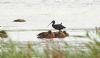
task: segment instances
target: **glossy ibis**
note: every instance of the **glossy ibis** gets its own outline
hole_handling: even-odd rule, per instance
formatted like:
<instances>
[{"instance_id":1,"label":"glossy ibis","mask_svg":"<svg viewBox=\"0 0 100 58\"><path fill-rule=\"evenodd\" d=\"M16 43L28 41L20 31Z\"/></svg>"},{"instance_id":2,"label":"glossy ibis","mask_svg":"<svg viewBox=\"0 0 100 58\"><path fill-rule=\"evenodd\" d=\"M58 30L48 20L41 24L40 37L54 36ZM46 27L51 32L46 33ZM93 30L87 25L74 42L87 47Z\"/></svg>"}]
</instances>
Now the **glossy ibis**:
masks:
<instances>
[{"instance_id":1,"label":"glossy ibis","mask_svg":"<svg viewBox=\"0 0 100 58\"><path fill-rule=\"evenodd\" d=\"M61 24L63 23L59 24L55 24L55 20L53 20L48 26L51 24L52 24L52 27L57 30L61 31L62 29L67 28Z\"/></svg>"}]
</instances>

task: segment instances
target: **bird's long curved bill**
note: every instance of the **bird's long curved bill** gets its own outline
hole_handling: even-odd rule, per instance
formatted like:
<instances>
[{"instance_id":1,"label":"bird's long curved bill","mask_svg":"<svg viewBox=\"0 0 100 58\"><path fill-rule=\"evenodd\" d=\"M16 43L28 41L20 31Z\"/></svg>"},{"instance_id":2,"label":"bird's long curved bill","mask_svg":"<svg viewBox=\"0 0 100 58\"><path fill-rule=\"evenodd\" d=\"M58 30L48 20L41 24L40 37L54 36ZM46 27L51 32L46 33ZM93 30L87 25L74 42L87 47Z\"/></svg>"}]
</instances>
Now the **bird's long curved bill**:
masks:
<instances>
[{"instance_id":1,"label":"bird's long curved bill","mask_svg":"<svg viewBox=\"0 0 100 58\"><path fill-rule=\"evenodd\" d=\"M49 26L52 22L48 25Z\"/></svg>"}]
</instances>

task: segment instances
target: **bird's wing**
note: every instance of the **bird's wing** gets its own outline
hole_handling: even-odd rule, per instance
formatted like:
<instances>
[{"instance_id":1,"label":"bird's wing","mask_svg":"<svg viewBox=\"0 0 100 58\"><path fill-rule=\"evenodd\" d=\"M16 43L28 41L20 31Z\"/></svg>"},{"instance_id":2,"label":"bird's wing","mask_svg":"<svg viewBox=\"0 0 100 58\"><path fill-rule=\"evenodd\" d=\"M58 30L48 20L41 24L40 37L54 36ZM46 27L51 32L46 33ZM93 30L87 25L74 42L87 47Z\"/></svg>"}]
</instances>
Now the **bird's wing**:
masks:
<instances>
[{"instance_id":1,"label":"bird's wing","mask_svg":"<svg viewBox=\"0 0 100 58\"><path fill-rule=\"evenodd\" d=\"M55 24L56 27L61 28L67 28L61 24Z\"/></svg>"},{"instance_id":2,"label":"bird's wing","mask_svg":"<svg viewBox=\"0 0 100 58\"><path fill-rule=\"evenodd\" d=\"M67 28L61 24L60 25L59 23L60 27Z\"/></svg>"}]
</instances>

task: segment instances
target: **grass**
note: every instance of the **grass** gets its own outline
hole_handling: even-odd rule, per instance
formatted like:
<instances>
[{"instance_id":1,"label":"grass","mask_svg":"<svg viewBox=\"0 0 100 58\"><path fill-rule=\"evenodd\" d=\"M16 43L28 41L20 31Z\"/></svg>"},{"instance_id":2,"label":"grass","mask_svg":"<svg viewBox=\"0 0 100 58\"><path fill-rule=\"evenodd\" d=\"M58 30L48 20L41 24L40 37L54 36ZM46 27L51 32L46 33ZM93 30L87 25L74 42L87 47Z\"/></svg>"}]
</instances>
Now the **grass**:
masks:
<instances>
[{"instance_id":1,"label":"grass","mask_svg":"<svg viewBox=\"0 0 100 58\"><path fill-rule=\"evenodd\" d=\"M89 50L89 57L92 58L100 58L100 42L99 42L96 40L93 41L95 42L90 42L87 44L86 45L86 46Z\"/></svg>"},{"instance_id":2,"label":"grass","mask_svg":"<svg viewBox=\"0 0 100 58\"><path fill-rule=\"evenodd\" d=\"M39 52L36 51L36 48L35 50L31 42L28 42L25 48L20 48L22 47L17 48L16 44L14 42L10 41L6 43L3 43L3 45L0 44L1 45L0 50L1 50L0 53L0 58L99 58L100 56L100 42L99 42L95 40L94 42L87 43L86 46L89 50L88 51L84 51L76 49L75 49L73 46L74 50L71 49L71 47L66 45L67 46L66 50L60 50L60 49L53 46L51 50L49 47L50 46L46 46L43 50L44 50L44 53L40 53L42 54L40 56Z\"/></svg>"}]
</instances>

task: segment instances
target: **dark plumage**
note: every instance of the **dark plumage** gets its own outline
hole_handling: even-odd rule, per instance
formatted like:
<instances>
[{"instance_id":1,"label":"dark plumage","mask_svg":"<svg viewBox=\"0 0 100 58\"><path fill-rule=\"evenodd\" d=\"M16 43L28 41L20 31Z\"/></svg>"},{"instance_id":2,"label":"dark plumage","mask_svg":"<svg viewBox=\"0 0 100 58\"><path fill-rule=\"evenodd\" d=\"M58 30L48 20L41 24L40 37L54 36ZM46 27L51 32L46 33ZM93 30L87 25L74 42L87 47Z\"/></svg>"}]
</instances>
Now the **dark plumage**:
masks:
<instances>
[{"instance_id":1,"label":"dark plumage","mask_svg":"<svg viewBox=\"0 0 100 58\"><path fill-rule=\"evenodd\" d=\"M55 23L54 19L49 25L52 23L52 27L56 29L57 30L61 31L62 29L67 28L61 24L63 23L59 24L55 24Z\"/></svg>"}]
</instances>

